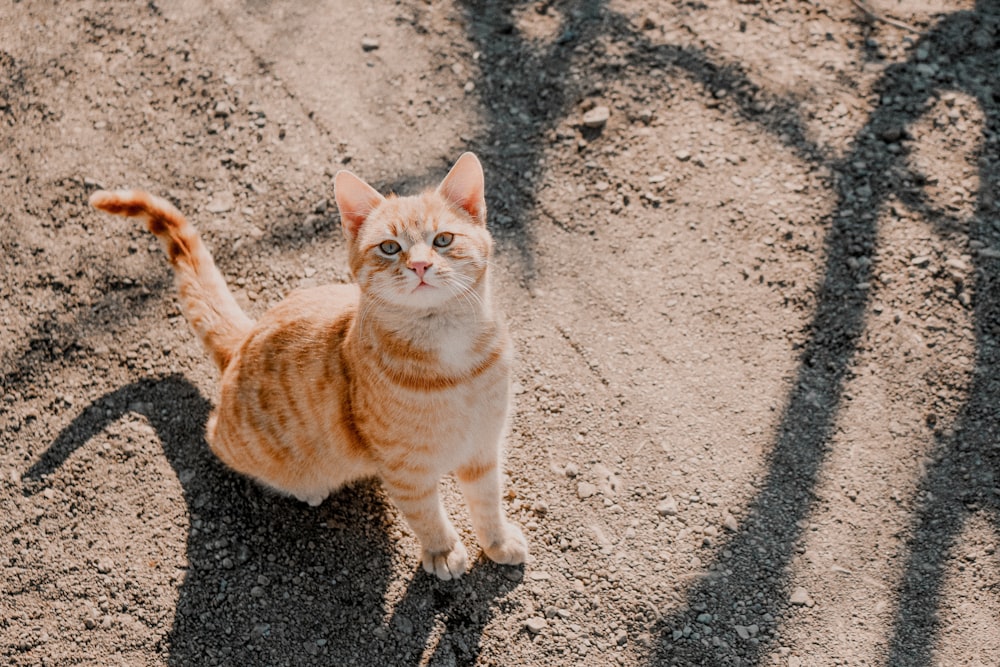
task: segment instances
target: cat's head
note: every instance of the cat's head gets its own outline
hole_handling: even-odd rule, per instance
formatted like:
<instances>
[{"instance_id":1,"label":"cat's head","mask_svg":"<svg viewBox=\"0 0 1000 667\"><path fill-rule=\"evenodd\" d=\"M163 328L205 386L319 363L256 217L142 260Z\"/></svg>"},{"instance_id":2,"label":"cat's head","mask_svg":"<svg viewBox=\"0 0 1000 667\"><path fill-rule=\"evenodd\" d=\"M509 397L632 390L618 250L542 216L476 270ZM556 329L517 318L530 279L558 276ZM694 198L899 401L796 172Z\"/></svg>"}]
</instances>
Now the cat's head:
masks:
<instances>
[{"instance_id":1,"label":"cat's head","mask_svg":"<svg viewBox=\"0 0 1000 667\"><path fill-rule=\"evenodd\" d=\"M398 306L420 309L435 309L460 299L474 306L478 289L485 277L492 248L492 240L486 228L483 169L474 153L464 153L438 187L420 195L407 197L383 196L349 171L340 171L335 178L335 196L345 234L350 244L350 265L358 284L366 294Z\"/></svg>"}]
</instances>

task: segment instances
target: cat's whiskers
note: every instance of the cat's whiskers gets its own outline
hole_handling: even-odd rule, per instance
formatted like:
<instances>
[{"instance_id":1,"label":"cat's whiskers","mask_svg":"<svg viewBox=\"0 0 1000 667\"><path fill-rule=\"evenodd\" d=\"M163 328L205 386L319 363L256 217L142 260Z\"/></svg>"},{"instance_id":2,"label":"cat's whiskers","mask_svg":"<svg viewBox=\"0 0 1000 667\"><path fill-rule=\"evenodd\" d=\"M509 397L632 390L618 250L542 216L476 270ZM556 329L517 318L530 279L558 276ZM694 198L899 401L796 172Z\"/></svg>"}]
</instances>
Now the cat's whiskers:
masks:
<instances>
[{"instance_id":1,"label":"cat's whiskers","mask_svg":"<svg viewBox=\"0 0 1000 667\"><path fill-rule=\"evenodd\" d=\"M477 306L482 304L477 304L475 300L478 296L466 289L460 289L456 294L456 297L462 300L467 305L469 310L473 313L476 323L480 322L480 314L481 308Z\"/></svg>"},{"instance_id":2,"label":"cat's whiskers","mask_svg":"<svg viewBox=\"0 0 1000 667\"><path fill-rule=\"evenodd\" d=\"M478 291L474 289L477 279L468 273L458 270L473 263L472 259L463 261L455 262L448 273L443 276L448 286L456 289L456 296L461 297L469 306L472 310L476 311L478 321L478 313L487 306Z\"/></svg>"},{"instance_id":3,"label":"cat's whiskers","mask_svg":"<svg viewBox=\"0 0 1000 667\"><path fill-rule=\"evenodd\" d=\"M475 313L478 321L479 315L485 308L485 303L482 297L474 288L475 281L471 278L460 274L457 274L452 277L452 282L458 289L457 296L463 299L469 306Z\"/></svg>"}]
</instances>

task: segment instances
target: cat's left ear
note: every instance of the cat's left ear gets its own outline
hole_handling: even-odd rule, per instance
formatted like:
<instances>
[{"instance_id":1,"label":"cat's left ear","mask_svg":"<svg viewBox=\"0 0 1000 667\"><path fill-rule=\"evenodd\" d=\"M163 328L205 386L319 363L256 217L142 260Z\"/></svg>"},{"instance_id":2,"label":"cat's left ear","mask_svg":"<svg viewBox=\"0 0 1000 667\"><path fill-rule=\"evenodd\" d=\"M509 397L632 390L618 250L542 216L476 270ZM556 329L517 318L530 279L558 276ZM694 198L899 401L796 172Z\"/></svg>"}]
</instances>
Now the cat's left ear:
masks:
<instances>
[{"instance_id":1,"label":"cat's left ear","mask_svg":"<svg viewBox=\"0 0 1000 667\"><path fill-rule=\"evenodd\" d=\"M334 180L335 198L341 217L343 227L349 239L353 241L365 220L385 199L380 193L349 171L342 170L336 174Z\"/></svg>"},{"instance_id":2,"label":"cat's left ear","mask_svg":"<svg viewBox=\"0 0 1000 667\"><path fill-rule=\"evenodd\" d=\"M438 192L450 203L466 211L479 224L486 225L486 206L484 192L484 176L481 164L476 156L470 152L466 152L458 160L438 188Z\"/></svg>"}]
</instances>

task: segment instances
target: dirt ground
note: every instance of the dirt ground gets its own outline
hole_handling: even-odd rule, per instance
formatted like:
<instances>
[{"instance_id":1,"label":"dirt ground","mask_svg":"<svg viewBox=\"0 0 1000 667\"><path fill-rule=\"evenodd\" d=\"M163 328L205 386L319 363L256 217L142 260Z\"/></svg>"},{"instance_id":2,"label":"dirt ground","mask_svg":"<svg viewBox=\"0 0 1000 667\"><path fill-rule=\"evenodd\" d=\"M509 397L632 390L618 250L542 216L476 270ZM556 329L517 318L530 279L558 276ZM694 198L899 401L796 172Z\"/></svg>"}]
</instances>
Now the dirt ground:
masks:
<instances>
[{"instance_id":1,"label":"dirt ground","mask_svg":"<svg viewBox=\"0 0 1000 667\"><path fill-rule=\"evenodd\" d=\"M998 665L1000 654L1000 1L612 0L493 2L486 0L158 0L153 2L24 0L0 4L0 662L7 665L763 665ZM179 313L163 252L139 225L87 209L86 196L97 187L141 187L173 199L198 226L242 304L257 314L298 286L349 280L331 176L345 166L384 191L411 193L437 182L465 149L479 154L487 175L497 290L517 344L516 398L508 449L508 510L526 529L533 557L525 567L500 567L479 558L462 581L441 583L418 568L416 541L376 483L345 490L316 509L269 493L220 466L201 436L215 390L214 372ZM478 554L461 498L449 480L444 495L472 554Z\"/></svg>"}]
</instances>

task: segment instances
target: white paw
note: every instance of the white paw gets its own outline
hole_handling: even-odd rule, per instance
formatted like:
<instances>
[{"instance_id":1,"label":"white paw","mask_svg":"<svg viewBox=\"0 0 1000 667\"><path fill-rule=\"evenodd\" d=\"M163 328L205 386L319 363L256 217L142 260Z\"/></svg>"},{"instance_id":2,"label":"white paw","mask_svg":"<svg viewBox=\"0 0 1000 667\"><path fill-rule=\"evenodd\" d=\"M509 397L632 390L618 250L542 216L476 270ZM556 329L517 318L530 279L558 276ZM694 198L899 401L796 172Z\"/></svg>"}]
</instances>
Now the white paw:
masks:
<instances>
[{"instance_id":1,"label":"white paw","mask_svg":"<svg viewBox=\"0 0 1000 667\"><path fill-rule=\"evenodd\" d=\"M422 563L425 571L438 577L443 580L459 579L465 572L467 561L467 551L460 540L456 540L449 551L438 552L423 550L422 555Z\"/></svg>"},{"instance_id":2,"label":"white paw","mask_svg":"<svg viewBox=\"0 0 1000 667\"><path fill-rule=\"evenodd\" d=\"M484 551L491 560L499 564L514 565L522 564L526 561L528 554L527 542L520 527L512 523L506 523L502 531L501 537L490 544L484 546Z\"/></svg>"}]
</instances>

